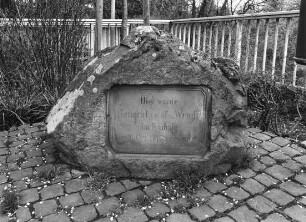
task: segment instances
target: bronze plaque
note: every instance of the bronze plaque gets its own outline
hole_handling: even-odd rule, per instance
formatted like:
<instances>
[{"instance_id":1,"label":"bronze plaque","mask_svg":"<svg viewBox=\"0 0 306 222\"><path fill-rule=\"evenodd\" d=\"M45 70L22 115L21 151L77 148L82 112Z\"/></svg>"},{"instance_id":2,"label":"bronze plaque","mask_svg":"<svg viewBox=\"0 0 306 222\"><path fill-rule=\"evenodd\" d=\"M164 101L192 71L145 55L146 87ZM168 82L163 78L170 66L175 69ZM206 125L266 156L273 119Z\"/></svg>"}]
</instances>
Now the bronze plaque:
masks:
<instances>
[{"instance_id":1,"label":"bronze plaque","mask_svg":"<svg viewBox=\"0 0 306 222\"><path fill-rule=\"evenodd\" d=\"M209 123L208 119L209 107L211 96L210 90L204 87L186 86L114 86L109 93L109 106L108 110L109 118L109 140L111 145L116 153L129 154L160 154L183 155L202 155L208 147Z\"/></svg>"}]
</instances>

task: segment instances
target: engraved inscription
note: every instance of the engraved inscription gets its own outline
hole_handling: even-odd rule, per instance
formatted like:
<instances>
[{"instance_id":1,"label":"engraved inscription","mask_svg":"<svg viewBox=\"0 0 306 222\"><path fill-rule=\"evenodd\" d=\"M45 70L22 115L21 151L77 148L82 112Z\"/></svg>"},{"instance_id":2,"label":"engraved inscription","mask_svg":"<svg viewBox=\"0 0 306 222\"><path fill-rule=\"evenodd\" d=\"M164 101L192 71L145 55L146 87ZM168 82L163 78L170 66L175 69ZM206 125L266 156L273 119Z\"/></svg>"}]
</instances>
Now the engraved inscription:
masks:
<instances>
[{"instance_id":1,"label":"engraved inscription","mask_svg":"<svg viewBox=\"0 0 306 222\"><path fill-rule=\"evenodd\" d=\"M110 142L115 152L129 154L149 154L194 155L203 154L208 145L208 104L210 97L210 91L206 88L202 87L184 86L177 87L163 86L117 86L110 89L109 100L109 113L110 119L109 124L110 138Z\"/></svg>"}]
</instances>

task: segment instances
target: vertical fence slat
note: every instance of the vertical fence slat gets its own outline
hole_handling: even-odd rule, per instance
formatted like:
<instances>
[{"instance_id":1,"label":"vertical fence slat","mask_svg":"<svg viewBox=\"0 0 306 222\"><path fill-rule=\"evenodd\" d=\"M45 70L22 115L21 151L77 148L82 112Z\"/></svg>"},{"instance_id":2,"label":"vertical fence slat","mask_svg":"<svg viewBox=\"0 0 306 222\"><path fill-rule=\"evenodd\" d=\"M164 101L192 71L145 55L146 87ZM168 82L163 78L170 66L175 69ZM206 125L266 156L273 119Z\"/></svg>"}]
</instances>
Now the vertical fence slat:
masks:
<instances>
[{"instance_id":1,"label":"vertical fence slat","mask_svg":"<svg viewBox=\"0 0 306 222\"><path fill-rule=\"evenodd\" d=\"M187 28L187 24L184 24L183 35L183 41L186 45L186 36Z\"/></svg>"},{"instance_id":2,"label":"vertical fence slat","mask_svg":"<svg viewBox=\"0 0 306 222\"><path fill-rule=\"evenodd\" d=\"M296 84L296 76L297 68L297 64L298 63L294 62L293 78L292 84L295 88Z\"/></svg>"},{"instance_id":3,"label":"vertical fence slat","mask_svg":"<svg viewBox=\"0 0 306 222\"><path fill-rule=\"evenodd\" d=\"M207 33L207 29L206 24L208 23L204 23L203 37L203 41L202 50L204 52L206 52L206 43Z\"/></svg>"},{"instance_id":4,"label":"vertical fence slat","mask_svg":"<svg viewBox=\"0 0 306 222\"><path fill-rule=\"evenodd\" d=\"M218 51L218 37L219 33L218 32L219 28L218 24L215 24L215 31L214 36L215 34L214 38L215 36L214 41L215 45L214 46L214 57L217 57Z\"/></svg>"},{"instance_id":5,"label":"vertical fence slat","mask_svg":"<svg viewBox=\"0 0 306 222\"><path fill-rule=\"evenodd\" d=\"M178 36L181 41L182 39L182 24L179 24L179 35Z\"/></svg>"},{"instance_id":6,"label":"vertical fence slat","mask_svg":"<svg viewBox=\"0 0 306 222\"><path fill-rule=\"evenodd\" d=\"M193 36L192 41L192 48L195 49L195 45L196 31L196 24L193 24L192 27L193 31L192 32L192 38Z\"/></svg>"},{"instance_id":7,"label":"vertical fence slat","mask_svg":"<svg viewBox=\"0 0 306 222\"><path fill-rule=\"evenodd\" d=\"M191 44L191 30L192 24L189 24L188 27L188 38L187 42L188 40L187 44L190 48Z\"/></svg>"},{"instance_id":8,"label":"vertical fence slat","mask_svg":"<svg viewBox=\"0 0 306 222\"><path fill-rule=\"evenodd\" d=\"M211 45L212 47L212 41L213 27L213 23L210 24L209 33L209 42L208 49L209 57L211 57L212 49Z\"/></svg>"},{"instance_id":9,"label":"vertical fence slat","mask_svg":"<svg viewBox=\"0 0 306 222\"><path fill-rule=\"evenodd\" d=\"M197 41L198 39L197 44L197 50L200 50L200 46L201 36L201 23L199 23L198 26L198 32L197 39L198 37Z\"/></svg>"},{"instance_id":10,"label":"vertical fence slat","mask_svg":"<svg viewBox=\"0 0 306 222\"><path fill-rule=\"evenodd\" d=\"M279 28L279 18L276 18L275 30L274 43L273 54L272 63L272 67L271 74L272 80L274 80L275 74L276 57L277 53L278 40Z\"/></svg>"},{"instance_id":11,"label":"vertical fence slat","mask_svg":"<svg viewBox=\"0 0 306 222\"><path fill-rule=\"evenodd\" d=\"M266 19L265 24L265 32L264 45L263 56L262 71L264 74L266 70L266 66L267 50L268 41L269 33L269 19Z\"/></svg>"},{"instance_id":12,"label":"vertical fence slat","mask_svg":"<svg viewBox=\"0 0 306 222\"><path fill-rule=\"evenodd\" d=\"M229 33L228 38L227 53L227 57L230 57L231 53L231 48L232 34L232 30L231 23L229 23L228 26Z\"/></svg>"},{"instance_id":13,"label":"vertical fence slat","mask_svg":"<svg viewBox=\"0 0 306 222\"><path fill-rule=\"evenodd\" d=\"M178 24L175 24L175 28L174 35L176 37L178 37Z\"/></svg>"},{"instance_id":14,"label":"vertical fence slat","mask_svg":"<svg viewBox=\"0 0 306 222\"><path fill-rule=\"evenodd\" d=\"M260 21L258 18L256 22L256 28L255 41L254 54L253 67L253 71L255 74L257 67L257 57L258 49L259 35Z\"/></svg>"},{"instance_id":15,"label":"vertical fence slat","mask_svg":"<svg viewBox=\"0 0 306 222\"><path fill-rule=\"evenodd\" d=\"M284 48L283 57L282 72L282 76L281 78L283 79L281 81L284 85L285 81L286 64L287 60L288 46L290 32L291 24L291 20L292 22L291 18L287 18L286 23L286 28L285 39Z\"/></svg>"},{"instance_id":16,"label":"vertical fence slat","mask_svg":"<svg viewBox=\"0 0 306 222\"><path fill-rule=\"evenodd\" d=\"M245 63L245 73L248 73L249 68L248 67L249 62L250 48L250 42L251 26L251 20L248 20L247 25L247 31L246 48Z\"/></svg>"},{"instance_id":17,"label":"vertical fence slat","mask_svg":"<svg viewBox=\"0 0 306 222\"><path fill-rule=\"evenodd\" d=\"M90 56L93 56L95 54L95 50L93 49L95 49L94 45L95 47L95 26L92 24L90 24Z\"/></svg>"},{"instance_id":18,"label":"vertical fence slat","mask_svg":"<svg viewBox=\"0 0 306 222\"><path fill-rule=\"evenodd\" d=\"M225 22L222 22L222 26L221 39L221 45L220 52L220 56L223 57L224 49L225 34L225 25L226 27Z\"/></svg>"},{"instance_id":19,"label":"vertical fence slat","mask_svg":"<svg viewBox=\"0 0 306 222\"><path fill-rule=\"evenodd\" d=\"M242 36L242 22L238 20L236 23L236 33L235 50L235 55L237 64L240 66L241 62L241 52Z\"/></svg>"}]
</instances>

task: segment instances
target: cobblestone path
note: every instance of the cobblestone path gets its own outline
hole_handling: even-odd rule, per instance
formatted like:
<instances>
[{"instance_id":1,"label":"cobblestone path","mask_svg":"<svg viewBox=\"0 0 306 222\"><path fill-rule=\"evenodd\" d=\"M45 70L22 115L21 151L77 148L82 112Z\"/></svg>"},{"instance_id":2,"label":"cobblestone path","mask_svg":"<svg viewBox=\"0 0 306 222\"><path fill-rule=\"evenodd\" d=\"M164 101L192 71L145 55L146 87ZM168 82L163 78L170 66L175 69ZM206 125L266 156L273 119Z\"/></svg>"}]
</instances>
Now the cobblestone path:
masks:
<instances>
[{"instance_id":1,"label":"cobblestone path","mask_svg":"<svg viewBox=\"0 0 306 222\"><path fill-rule=\"evenodd\" d=\"M248 129L247 132L252 143L257 144L252 149L256 156L249 168L239 170L234 173L222 175L203 181L195 191L187 195L181 194L169 188L171 181L149 181L126 179L111 181L102 191L90 189L87 181L91 178L85 173L60 163L56 149L51 139L45 139L45 124L36 124L32 126L24 126L13 128L7 132L0 132L0 192L2 197L7 188L17 188L20 197L18 211L13 215L0 215L0 222L10 221L9 216L20 222L28 221L35 222L39 221L48 222L88 221L107 222L111 221L120 222L144 222L148 221L185 222L201 221L230 222L234 221L243 222L263 221L267 222L306 221L306 158L306 150L291 141L257 129ZM54 175L49 174L54 171Z\"/></svg>"}]
</instances>

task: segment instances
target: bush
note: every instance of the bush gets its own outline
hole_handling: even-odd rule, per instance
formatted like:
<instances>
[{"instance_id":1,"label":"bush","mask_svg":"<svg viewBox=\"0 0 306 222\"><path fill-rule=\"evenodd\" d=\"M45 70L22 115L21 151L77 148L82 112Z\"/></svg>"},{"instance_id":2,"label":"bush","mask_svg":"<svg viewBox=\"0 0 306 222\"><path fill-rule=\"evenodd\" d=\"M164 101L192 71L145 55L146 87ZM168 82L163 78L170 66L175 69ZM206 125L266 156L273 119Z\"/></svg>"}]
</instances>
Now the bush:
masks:
<instances>
[{"instance_id":1,"label":"bush","mask_svg":"<svg viewBox=\"0 0 306 222\"><path fill-rule=\"evenodd\" d=\"M7 23L0 28L0 97L0 112L1 116L0 125L0 130L6 129L13 125L43 121L50 109L62 93L67 85L82 67L82 60L85 56L85 37L86 31L81 20L83 12L83 7L82 0L68 1L70 0L48 0L44 1L38 1L25 7L23 1L14 3L18 13L12 18L7 18ZM28 22L24 23L22 18L28 18Z\"/></svg>"},{"instance_id":2,"label":"bush","mask_svg":"<svg viewBox=\"0 0 306 222\"><path fill-rule=\"evenodd\" d=\"M246 82L247 86L247 91L248 105L250 112L249 124L254 127L258 127L264 131L271 131L276 134L282 136L289 136L292 131L303 119L302 110L306 110L306 102L305 95L297 90L287 85L279 84L272 80L267 77L262 76L258 76L252 79L248 79ZM294 121L296 124L290 128L289 128L283 124L287 121Z\"/></svg>"}]
</instances>

